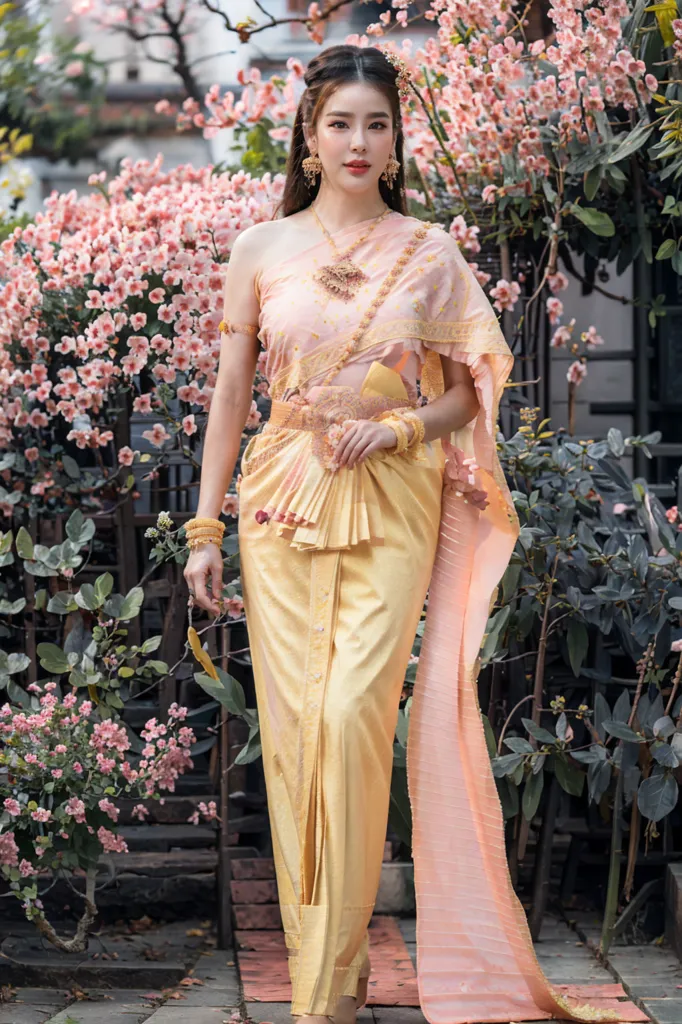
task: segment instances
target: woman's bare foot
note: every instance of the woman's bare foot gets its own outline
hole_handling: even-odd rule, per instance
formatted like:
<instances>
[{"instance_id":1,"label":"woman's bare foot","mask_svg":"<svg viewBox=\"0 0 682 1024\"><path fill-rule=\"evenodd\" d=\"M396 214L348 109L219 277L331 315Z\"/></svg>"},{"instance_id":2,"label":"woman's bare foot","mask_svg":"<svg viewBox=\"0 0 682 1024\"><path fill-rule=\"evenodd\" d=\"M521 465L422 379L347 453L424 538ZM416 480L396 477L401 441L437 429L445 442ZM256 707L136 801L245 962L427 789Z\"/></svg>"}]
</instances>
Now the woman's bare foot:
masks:
<instances>
[{"instance_id":1,"label":"woman's bare foot","mask_svg":"<svg viewBox=\"0 0 682 1024\"><path fill-rule=\"evenodd\" d=\"M333 1018L334 1024L355 1024L356 1020L356 999L352 996L340 996L337 1002L337 1007Z\"/></svg>"}]
</instances>

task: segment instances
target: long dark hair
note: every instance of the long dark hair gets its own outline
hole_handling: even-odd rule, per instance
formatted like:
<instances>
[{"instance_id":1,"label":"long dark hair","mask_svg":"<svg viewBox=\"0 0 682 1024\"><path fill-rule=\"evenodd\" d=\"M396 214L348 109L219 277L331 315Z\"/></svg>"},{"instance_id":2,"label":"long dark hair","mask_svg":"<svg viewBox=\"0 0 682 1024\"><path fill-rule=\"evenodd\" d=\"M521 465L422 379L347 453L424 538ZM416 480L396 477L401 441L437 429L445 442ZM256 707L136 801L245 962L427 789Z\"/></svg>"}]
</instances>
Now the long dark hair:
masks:
<instances>
[{"instance_id":1,"label":"long dark hair","mask_svg":"<svg viewBox=\"0 0 682 1024\"><path fill-rule=\"evenodd\" d=\"M396 82L396 70L379 49L371 46L365 48L343 44L328 47L313 58L308 65L304 78L306 88L299 102L293 129L292 143L287 162L285 188L278 210L285 217L309 207L320 188L319 181L309 190L303 172L302 161L311 154L304 136L304 121L311 131L328 97L340 86L355 82L363 82L382 91L389 102L396 131L395 152L400 168L391 188L386 181L379 180L380 194L389 207L403 214L408 214L404 191L405 183L403 149L404 145L399 94Z\"/></svg>"}]
</instances>

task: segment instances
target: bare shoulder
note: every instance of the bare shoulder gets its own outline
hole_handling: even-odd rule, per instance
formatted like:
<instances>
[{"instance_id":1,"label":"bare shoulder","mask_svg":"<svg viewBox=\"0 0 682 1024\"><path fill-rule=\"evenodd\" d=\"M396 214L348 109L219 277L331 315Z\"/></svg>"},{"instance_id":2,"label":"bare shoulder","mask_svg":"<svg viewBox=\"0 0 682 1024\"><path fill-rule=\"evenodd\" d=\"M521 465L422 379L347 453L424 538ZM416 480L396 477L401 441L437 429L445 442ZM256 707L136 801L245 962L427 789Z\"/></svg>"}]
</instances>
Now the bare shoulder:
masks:
<instances>
[{"instance_id":1,"label":"bare shoulder","mask_svg":"<svg viewBox=\"0 0 682 1024\"><path fill-rule=\"evenodd\" d=\"M283 218L257 223L244 230L237 238L232 251L241 260L246 260L257 276L271 265L284 256L300 249L308 238L308 219L303 211Z\"/></svg>"}]
</instances>

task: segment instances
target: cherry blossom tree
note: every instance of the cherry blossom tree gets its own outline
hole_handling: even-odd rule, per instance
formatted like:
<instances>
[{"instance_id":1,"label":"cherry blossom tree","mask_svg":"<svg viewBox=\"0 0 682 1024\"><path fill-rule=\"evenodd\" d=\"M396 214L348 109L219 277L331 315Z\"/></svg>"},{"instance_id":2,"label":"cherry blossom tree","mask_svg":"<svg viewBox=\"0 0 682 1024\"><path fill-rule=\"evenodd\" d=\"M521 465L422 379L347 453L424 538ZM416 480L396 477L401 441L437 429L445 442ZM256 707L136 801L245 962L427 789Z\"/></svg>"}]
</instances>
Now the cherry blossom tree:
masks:
<instances>
[{"instance_id":1,"label":"cherry blossom tree","mask_svg":"<svg viewBox=\"0 0 682 1024\"><path fill-rule=\"evenodd\" d=\"M433 22L435 33L417 48L409 36L409 0L393 0L362 36L348 36L348 43L385 46L402 56L411 71L411 90L402 110L410 157L410 197L417 212L445 223L472 259L472 266L482 284L491 284L490 299L511 325L513 342L531 354L537 337L535 305L541 302L553 331L550 348L565 348L575 357L567 372L571 409L577 388L587 373L587 354L602 341L596 325L590 325L582 346L567 324L560 294L570 282L557 263L561 254L573 275L618 302L638 302L630 297L610 293L595 278L597 265L618 259L618 272L642 254L646 260L671 259L674 270L682 272L680 219L682 211L675 188L666 193L665 182L682 174L679 85L682 19L665 19L656 5L643 11L628 0L550 0L548 16L555 29L548 39L528 40L527 4L500 1L484 4L471 0L433 0L423 17ZM264 124L272 144L286 151L304 70L299 60L289 59L286 74L264 80L256 67L238 74L241 96L212 85L201 99L190 94L179 111L163 100L158 112L175 113L180 130L199 129L209 138L225 128L245 132ZM503 277L493 283L474 260L482 246L493 241L501 250ZM315 39L321 11L314 3L309 9L308 31ZM648 307L654 325L663 299L659 295ZM586 257L586 275L577 270L572 256ZM662 68L670 68L670 79L657 80ZM661 237L661 214L669 214Z\"/></svg>"}]
</instances>

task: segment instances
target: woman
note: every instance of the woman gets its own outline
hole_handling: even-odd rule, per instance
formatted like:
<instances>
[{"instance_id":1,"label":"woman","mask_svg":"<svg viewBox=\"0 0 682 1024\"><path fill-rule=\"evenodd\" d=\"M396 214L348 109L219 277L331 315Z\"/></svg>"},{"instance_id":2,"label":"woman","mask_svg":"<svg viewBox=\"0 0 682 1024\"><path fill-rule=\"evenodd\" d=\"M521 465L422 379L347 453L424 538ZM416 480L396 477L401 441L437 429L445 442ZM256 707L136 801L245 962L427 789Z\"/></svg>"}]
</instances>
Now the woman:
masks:
<instances>
[{"instance_id":1,"label":"woman","mask_svg":"<svg viewBox=\"0 0 682 1024\"><path fill-rule=\"evenodd\" d=\"M278 889L292 981L292 1014L313 1023L350 1024L366 997L369 968L367 929L378 888L387 822L394 735L404 674L428 588L426 628L412 706L408 753L417 907L418 980L422 1010L433 1024L541 1019L618 1020L617 1013L583 1004L550 988L536 961L523 910L513 891L506 862L501 813L476 698L477 658L493 593L513 549L519 527L495 451L497 405L513 361L493 311L451 236L406 214L400 95L408 86L404 65L373 47L330 46L310 62L295 124L280 218L245 230L235 242L226 274L222 357L207 428L198 517L187 525L190 556L185 570L192 601L217 614L222 572L219 513L236 465L261 339L272 400L272 416L242 456L239 535L244 598L253 662ZM417 378L429 403L418 405Z\"/></svg>"}]
</instances>

